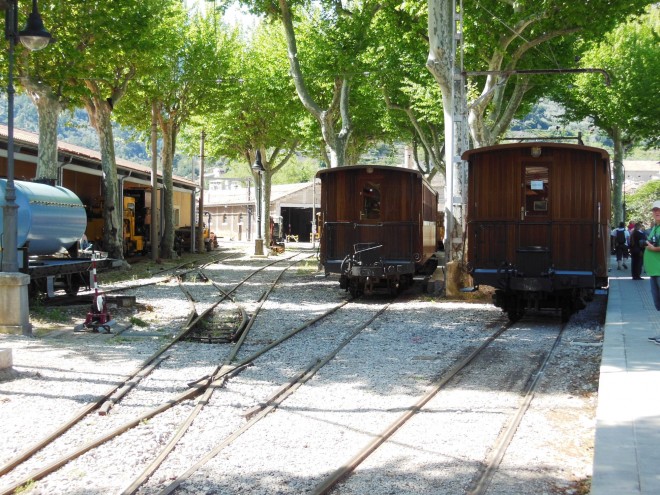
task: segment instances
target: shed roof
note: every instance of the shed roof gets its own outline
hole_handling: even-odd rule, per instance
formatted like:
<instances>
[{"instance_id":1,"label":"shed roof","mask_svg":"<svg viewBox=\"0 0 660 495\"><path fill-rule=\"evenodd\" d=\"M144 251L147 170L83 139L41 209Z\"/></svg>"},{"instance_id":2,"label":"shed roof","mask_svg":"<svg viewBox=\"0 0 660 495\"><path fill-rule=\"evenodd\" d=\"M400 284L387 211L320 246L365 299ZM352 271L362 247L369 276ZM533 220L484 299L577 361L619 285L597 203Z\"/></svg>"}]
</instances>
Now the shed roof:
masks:
<instances>
[{"instance_id":1,"label":"shed roof","mask_svg":"<svg viewBox=\"0 0 660 495\"><path fill-rule=\"evenodd\" d=\"M86 148L59 140L57 141L58 153L77 158L82 163L97 165L101 165L101 152ZM38 149L39 134L19 129L14 129L14 140L15 144L22 148L21 152L31 151L36 157ZM150 176L151 172L151 167L139 164L120 158L116 158L117 168L123 170L130 171ZM196 183L188 179L177 176L173 176L173 180L177 185L185 187L189 189L196 187ZM0 142L5 150L8 138L8 129L6 125L0 125ZM162 173L158 172L158 177L162 179Z\"/></svg>"},{"instance_id":2,"label":"shed roof","mask_svg":"<svg viewBox=\"0 0 660 495\"><path fill-rule=\"evenodd\" d=\"M206 206L250 204L254 203L255 199L255 192L253 187L251 188L242 188L219 190L205 191ZM313 185L312 181L303 183L285 184L271 185L271 202L279 201L289 196Z\"/></svg>"}]
</instances>

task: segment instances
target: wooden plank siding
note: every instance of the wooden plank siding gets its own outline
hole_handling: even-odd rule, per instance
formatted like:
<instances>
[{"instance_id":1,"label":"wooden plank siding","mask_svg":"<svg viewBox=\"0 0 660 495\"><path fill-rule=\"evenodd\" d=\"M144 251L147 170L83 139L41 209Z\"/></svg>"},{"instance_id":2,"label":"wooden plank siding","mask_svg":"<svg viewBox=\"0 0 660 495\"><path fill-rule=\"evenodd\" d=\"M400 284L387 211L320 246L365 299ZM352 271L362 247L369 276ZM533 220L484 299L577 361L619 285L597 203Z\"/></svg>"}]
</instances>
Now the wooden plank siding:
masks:
<instances>
[{"instance_id":1,"label":"wooden plank siding","mask_svg":"<svg viewBox=\"0 0 660 495\"><path fill-rule=\"evenodd\" d=\"M353 254L354 249L376 244L382 245L381 254L383 259L394 260L410 260L414 258L416 262L423 262L435 252L436 236L437 195L423 179L420 173L414 170L395 167L373 166L352 166L320 171L317 176L321 179L321 206L323 229L323 238L321 244L321 261L342 259L348 254Z\"/></svg>"},{"instance_id":2,"label":"wooden plank siding","mask_svg":"<svg viewBox=\"0 0 660 495\"><path fill-rule=\"evenodd\" d=\"M607 264L609 248L610 178L609 157L603 150L582 146L553 143L524 143L503 145L469 151L463 155L469 162L468 180L467 243L468 261L473 268L497 268L507 263L519 266L521 251L549 252L549 262L555 270L578 270L593 271L598 277L607 277ZM529 201L525 196L538 194L543 201ZM532 147L540 148L540 157L532 156ZM537 173L535 186L529 186Z\"/></svg>"}]
</instances>

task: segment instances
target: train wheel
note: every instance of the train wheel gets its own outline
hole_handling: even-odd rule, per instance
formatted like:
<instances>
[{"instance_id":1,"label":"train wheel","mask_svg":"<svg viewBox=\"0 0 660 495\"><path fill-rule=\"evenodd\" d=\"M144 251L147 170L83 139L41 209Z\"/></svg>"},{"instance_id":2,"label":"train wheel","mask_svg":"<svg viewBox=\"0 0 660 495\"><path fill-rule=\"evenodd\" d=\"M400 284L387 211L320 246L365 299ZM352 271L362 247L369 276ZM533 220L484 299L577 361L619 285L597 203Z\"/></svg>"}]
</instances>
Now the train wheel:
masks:
<instances>
[{"instance_id":1,"label":"train wheel","mask_svg":"<svg viewBox=\"0 0 660 495\"><path fill-rule=\"evenodd\" d=\"M405 290L409 288L413 285L413 279L412 275L402 275L399 282L399 286L401 291Z\"/></svg>"},{"instance_id":2,"label":"train wheel","mask_svg":"<svg viewBox=\"0 0 660 495\"><path fill-rule=\"evenodd\" d=\"M387 282L389 293L392 296L396 296L401 290L401 284L392 279L388 279Z\"/></svg>"},{"instance_id":3,"label":"train wheel","mask_svg":"<svg viewBox=\"0 0 660 495\"><path fill-rule=\"evenodd\" d=\"M65 293L69 296L76 296L80 288L80 280L76 277L73 276L68 278L66 282Z\"/></svg>"},{"instance_id":4,"label":"train wheel","mask_svg":"<svg viewBox=\"0 0 660 495\"><path fill-rule=\"evenodd\" d=\"M357 280L354 279L350 281L348 290L353 298L355 298L359 297L362 293L362 291Z\"/></svg>"},{"instance_id":5,"label":"train wheel","mask_svg":"<svg viewBox=\"0 0 660 495\"><path fill-rule=\"evenodd\" d=\"M506 308L507 316L511 322L515 322L519 320L524 314L525 310L525 306L524 302L520 299L512 295L511 295L505 299L503 309Z\"/></svg>"},{"instance_id":6,"label":"train wheel","mask_svg":"<svg viewBox=\"0 0 660 495\"><path fill-rule=\"evenodd\" d=\"M511 322L515 322L519 320L520 320L523 315L524 312L516 308L507 310L507 314L508 318Z\"/></svg>"},{"instance_id":7,"label":"train wheel","mask_svg":"<svg viewBox=\"0 0 660 495\"><path fill-rule=\"evenodd\" d=\"M571 302L569 299L565 299L562 304L561 309L561 322L563 323L567 323L570 319L571 316L573 312L573 310Z\"/></svg>"}]
</instances>

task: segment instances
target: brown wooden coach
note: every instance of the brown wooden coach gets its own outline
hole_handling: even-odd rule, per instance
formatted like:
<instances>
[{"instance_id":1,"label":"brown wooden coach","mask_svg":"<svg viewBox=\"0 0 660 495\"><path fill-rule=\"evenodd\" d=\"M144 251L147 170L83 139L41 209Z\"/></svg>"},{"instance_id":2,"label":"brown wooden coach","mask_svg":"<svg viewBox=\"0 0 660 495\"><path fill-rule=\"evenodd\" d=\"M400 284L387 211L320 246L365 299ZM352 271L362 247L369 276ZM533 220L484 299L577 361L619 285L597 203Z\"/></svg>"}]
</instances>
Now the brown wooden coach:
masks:
<instances>
[{"instance_id":1,"label":"brown wooden coach","mask_svg":"<svg viewBox=\"0 0 660 495\"><path fill-rule=\"evenodd\" d=\"M605 150L578 145L542 142L501 145L471 150L464 153L462 158L468 161L467 255L468 267L476 285L487 285L496 288L494 303L507 312L511 320L519 318L527 308L553 308L561 310L562 319L567 320L574 311L581 309L597 288L606 287L608 283L610 198L611 185L609 155Z\"/></svg>"},{"instance_id":2,"label":"brown wooden coach","mask_svg":"<svg viewBox=\"0 0 660 495\"><path fill-rule=\"evenodd\" d=\"M351 166L318 171L317 176L321 181L321 219L323 227L320 245L320 260L327 274L332 273L340 274L340 287L350 291L353 296L371 292L377 288L386 288L393 292L409 287L416 273L431 274L437 266L436 218L437 214L438 196L417 170L383 166Z\"/></svg>"}]
</instances>

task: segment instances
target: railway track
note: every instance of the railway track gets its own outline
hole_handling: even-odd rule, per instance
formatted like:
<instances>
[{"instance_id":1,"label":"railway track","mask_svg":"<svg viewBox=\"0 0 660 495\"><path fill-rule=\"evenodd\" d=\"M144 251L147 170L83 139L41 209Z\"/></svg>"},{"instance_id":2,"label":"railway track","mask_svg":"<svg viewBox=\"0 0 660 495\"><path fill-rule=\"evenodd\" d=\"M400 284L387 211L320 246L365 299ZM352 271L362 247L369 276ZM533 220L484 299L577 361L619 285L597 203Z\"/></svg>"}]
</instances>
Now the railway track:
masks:
<instances>
[{"instance_id":1,"label":"railway track","mask_svg":"<svg viewBox=\"0 0 660 495\"><path fill-rule=\"evenodd\" d=\"M332 493L364 493L365 483L358 481L357 488L351 486L350 475L386 442L392 441L396 444L409 444L409 440L398 440L393 436L427 406L443 389L453 386L453 382L470 375L476 376L489 372L491 347L516 325L503 323L475 348L445 369L424 394L412 405L404 408L394 421L381 430L370 432L370 439L363 448L356 450L353 457L347 456L344 462L312 488L304 491L317 495ZM533 356L516 370L518 377L515 384L509 384L511 394L520 394L519 406L515 407L507 406L501 434L496 439L484 462L478 464L474 471L467 494L474 495L487 493L488 486L502 459L533 397L544 370L561 338L561 326L552 324L555 335L551 338L544 338L542 346L532 351ZM181 489L184 494L196 489L194 482L186 487L185 483L242 435L247 433L277 407L286 407L285 400L303 384L307 382L348 344L389 307L388 305L377 312L375 316L364 323L356 326L352 334L326 356L313 361L293 379L274 393L270 399L245 413L247 422L218 444L201 459L157 494L166 495ZM270 438L278 429L276 425L266 429ZM275 448L266 441L261 449L267 451ZM378 486L378 480L370 480L366 486ZM451 490L442 491L442 487L435 486L442 493L458 493ZM217 465L206 468L211 472L216 472ZM502 380L496 380L496 387L503 387ZM227 490L221 485L221 493L234 493ZM481 409L488 409L488 404L481 404ZM490 392L506 392L498 388ZM308 448L303 444L297 448ZM382 493L393 493L386 489Z\"/></svg>"},{"instance_id":2,"label":"railway track","mask_svg":"<svg viewBox=\"0 0 660 495\"><path fill-rule=\"evenodd\" d=\"M529 319L503 331L499 311L484 307L467 313L466 308L432 305L415 297L394 301L377 299L347 301L336 292L335 282L285 274L266 298L266 281L272 282L284 266L265 267L233 292L232 288L243 279L238 263L228 260L221 265L201 269L201 279L190 270L188 285L197 310L192 322L220 298L232 312L240 305L250 318L234 356L216 351L216 365L209 371L210 360L183 375L185 357L172 353L153 372L146 372L136 387L107 414L107 430L116 429L117 435L105 439L36 483L42 493L67 493L63 481L85 470L95 473L90 493L368 493L412 493L485 493L497 471L500 439L515 436L499 433L516 422L517 406L524 402L525 385L540 380L539 367L548 357L558 330L533 328ZM169 390L194 391L192 396L160 395L157 403L145 393L167 381ZM16 489L36 479L34 469L22 469L26 476L14 477ZM147 408L155 411L165 399L179 404L146 417ZM214 349L231 347L181 343L184 348ZM468 359L472 363L449 379L447 374ZM511 362L522 355L525 367L514 367ZM345 472L338 472L341 465L351 466L353 460L359 460ZM86 428L75 428L72 434L82 436ZM121 432L130 415L134 424ZM69 451L56 444L53 451ZM427 312L434 311L434 319L429 321ZM227 302L230 291L235 302ZM489 456L496 460L489 468Z\"/></svg>"},{"instance_id":3,"label":"railway track","mask_svg":"<svg viewBox=\"0 0 660 495\"><path fill-rule=\"evenodd\" d=\"M163 355L189 333L225 299L231 299L234 304L231 294L256 274L270 266L290 260L293 256L269 262L251 272L226 293L214 284L222 295L209 303L203 311L198 311L195 305L195 298L180 282L180 287L186 296L190 308L183 326L170 342L161 347L128 377L103 395L79 410L65 423L58 427L55 431L29 447L0 467L0 476L7 475L39 451L54 442L78 424L92 412L98 409L101 415L106 415L112 406L119 401L138 384L140 380L151 372L168 357ZM160 405L132 419L107 433L81 446L32 473L27 477L1 489L2 494L14 492L22 486L51 474L68 462L100 446L139 424L171 408L175 405L203 394L201 404L208 399L212 390L211 385L217 386L217 381L225 378L233 368L227 369L241 345L237 345L230 353L224 364L217 367L211 375L195 382L189 390L179 394ZM181 282L181 277L190 272L203 273L204 268L228 258L224 256L181 271L188 263L175 268L175 276ZM128 289L140 288L157 282L148 282L131 285ZM235 330L245 327L248 322L244 320ZM278 275L269 290L279 281ZM293 265L295 261L288 265L282 273Z\"/></svg>"},{"instance_id":4,"label":"railway track","mask_svg":"<svg viewBox=\"0 0 660 495\"><path fill-rule=\"evenodd\" d=\"M489 359L487 355L492 345L508 331L517 326L512 323L506 323L496 330L476 348L465 357L443 372L433 383L427 392L414 404L406 410L386 428L374 435L374 439L312 489L311 495L324 495L332 493L354 493L345 487L347 478L384 443L391 440L397 442L396 433L428 406L436 410L443 409L442 397L437 397L442 391L463 375L470 374L477 377L491 373ZM480 465L466 492L469 495L483 495L487 493L491 482L537 390L540 381L554 351L560 342L564 325L550 324L558 329L549 347L546 342L542 347L535 351L533 357L520 366L517 372L522 379L517 382L523 384L520 394L519 405L510 411L506 422L486 458ZM497 381L497 388L492 392L505 392L500 388L503 382ZM512 387L511 393L519 393L516 388ZM438 405L431 403L435 398ZM487 404L483 404L481 408L486 409Z\"/></svg>"}]
</instances>

